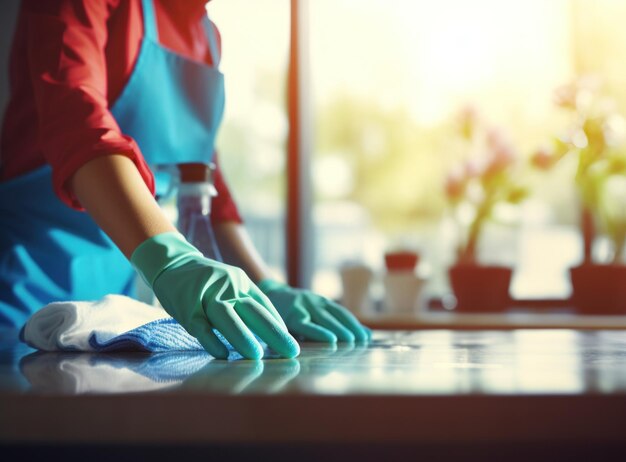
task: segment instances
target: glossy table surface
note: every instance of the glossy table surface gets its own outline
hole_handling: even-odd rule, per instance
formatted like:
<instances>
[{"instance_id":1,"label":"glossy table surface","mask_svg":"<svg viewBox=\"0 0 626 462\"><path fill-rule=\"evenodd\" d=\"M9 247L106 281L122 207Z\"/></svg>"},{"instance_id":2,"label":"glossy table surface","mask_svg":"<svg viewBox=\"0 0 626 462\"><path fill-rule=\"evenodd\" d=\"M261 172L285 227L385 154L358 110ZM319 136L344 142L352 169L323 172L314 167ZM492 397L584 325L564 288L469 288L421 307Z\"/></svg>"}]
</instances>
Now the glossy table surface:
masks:
<instances>
[{"instance_id":1,"label":"glossy table surface","mask_svg":"<svg viewBox=\"0 0 626 462\"><path fill-rule=\"evenodd\" d=\"M431 441L515 441L576 440L626 442L626 331L547 329L496 331L430 330L416 331L376 331L371 344L327 346L304 343L301 356L294 360L277 359L216 361L203 352L98 354L35 352L16 340L14 333L2 332L0 345L0 441L129 442L175 441L182 442L233 441L256 442L300 441Z\"/></svg>"}]
</instances>

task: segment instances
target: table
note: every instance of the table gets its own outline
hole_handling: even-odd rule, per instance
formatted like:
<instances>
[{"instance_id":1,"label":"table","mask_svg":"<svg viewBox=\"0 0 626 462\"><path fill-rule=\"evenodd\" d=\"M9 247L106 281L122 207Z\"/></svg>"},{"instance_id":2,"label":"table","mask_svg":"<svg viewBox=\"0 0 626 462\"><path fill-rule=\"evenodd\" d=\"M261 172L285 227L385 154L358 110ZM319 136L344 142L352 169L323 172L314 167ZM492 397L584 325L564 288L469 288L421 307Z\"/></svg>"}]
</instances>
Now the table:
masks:
<instances>
[{"instance_id":1,"label":"table","mask_svg":"<svg viewBox=\"0 0 626 462\"><path fill-rule=\"evenodd\" d=\"M76 450L153 450L151 458L171 458L173 447L177 458L189 451L221 450L244 457L313 460L382 460L390 456L438 455L438 460L456 459L461 454L468 460L482 460L495 454L508 460L540 459L553 460L554 454L585 457L626 455L626 331L555 329L462 331L433 329L413 331L376 331L370 345L337 345L304 344L300 358L257 361L216 361L203 352L98 354L80 353L37 353L3 333L0 345L0 443L5 450L34 451L66 450L83 460L87 455Z\"/></svg>"},{"instance_id":2,"label":"table","mask_svg":"<svg viewBox=\"0 0 626 462\"><path fill-rule=\"evenodd\" d=\"M384 313L357 315L362 323L383 330L449 329L460 330L464 329L475 330L495 329L500 330L523 329L552 329L557 328L603 330L626 330L626 315L583 315L567 312L540 310L515 310L499 313L457 313L440 311L424 311L413 313Z\"/></svg>"}]
</instances>

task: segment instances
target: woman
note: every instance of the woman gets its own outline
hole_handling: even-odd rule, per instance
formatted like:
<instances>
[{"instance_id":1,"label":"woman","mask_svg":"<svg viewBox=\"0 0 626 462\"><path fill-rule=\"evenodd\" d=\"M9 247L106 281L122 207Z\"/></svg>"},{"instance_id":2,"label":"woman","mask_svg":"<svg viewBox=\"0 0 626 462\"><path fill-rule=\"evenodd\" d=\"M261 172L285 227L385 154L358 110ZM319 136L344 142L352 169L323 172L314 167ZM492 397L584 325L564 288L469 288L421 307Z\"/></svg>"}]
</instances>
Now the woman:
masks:
<instances>
[{"instance_id":1,"label":"woman","mask_svg":"<svg viewBox=\"0 0 626 462\"><path fill-rule=\"evenodd\" d=\"M344 308L311 292L294 289L273 279L248 239L235 206L218 168L216 179L217 195L212 216L221 251L229 265L206 258L182 237L162 212L154 198L155 182L150 166L187 164L200 169L214 161L214 139L223 114L224 96L223 76L219 71L219 34L206 15L205 1L147 0L24 0L22 4L14 41L10 66L12 93L3 126L0 176L0 324L20 326L35 310L55 299L97 299L109 293L132 294L134 269L144 278L166 310L216 358L225 358L229 354L212 329L217 329L246 358L261 358L263 351L254 334L285 358L297 355L300 349L290 333L313 340L326 342L366 340L370 333Z\"/></svg>"}]
</instances>

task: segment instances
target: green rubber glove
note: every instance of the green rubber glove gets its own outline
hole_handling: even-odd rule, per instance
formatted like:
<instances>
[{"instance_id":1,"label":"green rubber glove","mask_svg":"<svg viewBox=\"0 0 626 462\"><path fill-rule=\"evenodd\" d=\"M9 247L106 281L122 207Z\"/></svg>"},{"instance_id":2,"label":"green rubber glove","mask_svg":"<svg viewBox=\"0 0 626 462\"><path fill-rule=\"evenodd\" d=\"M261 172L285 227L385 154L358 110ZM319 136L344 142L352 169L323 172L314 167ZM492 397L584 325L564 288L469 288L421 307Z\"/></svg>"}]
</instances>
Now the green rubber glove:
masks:
<instances>
[{"instance_id":1,"label":"green rubber glove","mask_svg":"<svg viewBox=\"0 0 626 462\"><path fill-rule=\"evenodd\" d=\"M260 359L263 355L263 348L256 338L255 334L277 353L285 358L293 358L299 354L299 345L289 333L284 322L270 301L241 269L206 258L178 232L169 232L150 237L136 248L131 257L131 262L152 289L165 310L185 328L214 357L224 359L228 357L229 351L212 329L218 330L243 357L251 359Z\"/></svg>"},{"instance_id":2,"label":"green rubber glove","mask_svg":"<svg viewBox=\"0 0 626 462\"><path fill-rule=\"evenodd\" d=\"M356 341L360 342L367 341L371 338L371 330L360 324L356 317L346 308L326 298L306 290L296 289L274 280L267 279L258 283L258 287L268 296L284 320L290 332L303 337L308 340L333 343L337 341L350 342Z\"/></svg>"}]
</instances>

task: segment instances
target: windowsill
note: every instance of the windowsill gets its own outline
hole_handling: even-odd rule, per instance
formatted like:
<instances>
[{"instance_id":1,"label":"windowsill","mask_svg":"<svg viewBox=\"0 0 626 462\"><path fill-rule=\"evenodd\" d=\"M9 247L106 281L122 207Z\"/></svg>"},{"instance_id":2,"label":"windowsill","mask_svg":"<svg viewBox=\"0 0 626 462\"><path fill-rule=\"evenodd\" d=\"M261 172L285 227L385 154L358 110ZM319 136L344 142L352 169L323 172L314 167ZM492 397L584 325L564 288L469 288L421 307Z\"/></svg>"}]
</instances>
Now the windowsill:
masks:
<instances>
[{"instance_id":1,"label":"windowsill","mask_svg":"<svg viewBox=\"0 0 626 462\"><path fill-rule=\"evenodd\" d=\"M484 312L470 313L466 312L460 313L444 309L439 302L430 302L428 307L424 307L413 312L392 312L380 310L374 313L356 314L364 324L376 329L422 329L426 328L467 329L507 329L562 328L587 329L595 330L604 329L626 329L626 313L622 315L587 314L577 314L567 300L518 300L513 302L510 308L501 312L490 313Z\"/></svg>"}]
</instances>

